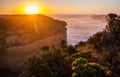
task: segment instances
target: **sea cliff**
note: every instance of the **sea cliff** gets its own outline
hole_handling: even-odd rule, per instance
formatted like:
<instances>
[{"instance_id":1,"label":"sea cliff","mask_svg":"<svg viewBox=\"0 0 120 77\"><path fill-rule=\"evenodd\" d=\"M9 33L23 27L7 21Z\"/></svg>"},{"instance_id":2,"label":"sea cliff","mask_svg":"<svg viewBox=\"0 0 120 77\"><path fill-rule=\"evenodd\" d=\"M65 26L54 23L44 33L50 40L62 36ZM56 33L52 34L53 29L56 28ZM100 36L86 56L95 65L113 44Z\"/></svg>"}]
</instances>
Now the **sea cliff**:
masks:
<instances>
[{"instance_id":1,"label":"sea cliff","mask_svg":"<svg viewBox=\"0 0 120 77\"><path fill-rule=\"evenodd\" d=\"M0 15L0 52L1 50L0 61L1 61L0 68L9 68L13 70L18 70L22 69L24 63L24 59L29 55L33 54L37 54L41 55L42 53L40 49L40 48L44 46L54 47L60 47L61 43L62 40L66 40L67 37L66 30L67 32L66 27L67 23L64 21L56 20L50 17L43 15Z\"/></svg>"}]
</instances>

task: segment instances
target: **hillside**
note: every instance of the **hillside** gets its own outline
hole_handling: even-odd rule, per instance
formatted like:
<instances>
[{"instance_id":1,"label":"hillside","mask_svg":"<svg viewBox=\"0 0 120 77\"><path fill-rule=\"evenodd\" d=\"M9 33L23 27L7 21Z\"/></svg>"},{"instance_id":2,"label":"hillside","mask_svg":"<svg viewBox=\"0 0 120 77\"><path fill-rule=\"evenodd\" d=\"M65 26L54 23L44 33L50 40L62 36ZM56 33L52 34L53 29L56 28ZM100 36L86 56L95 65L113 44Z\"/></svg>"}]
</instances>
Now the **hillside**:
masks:
<instances>
[{"instance_id":1,"label":"hillside","mask_svg":"<svg viewBox=\"0 0 120 77\"><path fill-rule=\"evenodd\" d=\"M58 20L56 20L50 17L48 17L44 15L10 15L0 15L0 49L1 53L0 58L1 63L0 66L2 68L11 68L13 70L18 70L22 69L24 60L28 55L33 54L41 54L40 49L40 48L44 46L55 47L60 47L61 43L62 40L66 40L67 37L66 32L66 22ZM36 30L37 28L37 32Z\"/></svg>"}]
</instances>

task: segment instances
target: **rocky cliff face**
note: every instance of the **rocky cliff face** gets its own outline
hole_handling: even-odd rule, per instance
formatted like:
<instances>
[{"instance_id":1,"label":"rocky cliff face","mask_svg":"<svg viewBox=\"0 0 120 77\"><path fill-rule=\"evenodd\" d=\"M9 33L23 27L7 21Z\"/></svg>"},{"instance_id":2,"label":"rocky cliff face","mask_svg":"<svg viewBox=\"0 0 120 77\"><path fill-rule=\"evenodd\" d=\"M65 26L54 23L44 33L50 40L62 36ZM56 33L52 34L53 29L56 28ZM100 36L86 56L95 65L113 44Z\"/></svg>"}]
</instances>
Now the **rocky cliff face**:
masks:
<instances>
[{"instance_id":1,"label":"rocky cliff face","mask_svg":"<svg viewBox=\"0 0 120 77\"><path fill-rule=\"evenodd\" d=\"M12 68L13 70L17 70L21 68L23 66L23 62L25 58L29 55L34 54L43 54L40 52L40 48L43 46L47 46L54 47L52 46L60 47L61 41L62 40L66 40L66 22L57 20L54 20L53 18L42 15L0 15L0 50L2 54L0 56L0 64L1 62L0 66L6 68Z\"/></svg>"}]
</instances>

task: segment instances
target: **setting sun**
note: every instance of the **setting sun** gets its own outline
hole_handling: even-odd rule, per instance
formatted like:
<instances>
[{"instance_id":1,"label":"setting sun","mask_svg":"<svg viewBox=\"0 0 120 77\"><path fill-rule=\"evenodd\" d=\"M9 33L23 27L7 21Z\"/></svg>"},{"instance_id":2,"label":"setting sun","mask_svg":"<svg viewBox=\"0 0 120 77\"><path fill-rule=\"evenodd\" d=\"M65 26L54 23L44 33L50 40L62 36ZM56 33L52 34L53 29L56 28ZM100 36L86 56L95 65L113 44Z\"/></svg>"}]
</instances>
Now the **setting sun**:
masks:
<instances>
[{"instance_id":1,"label":"setting sun","mask_svg":"<svg viewBox=\"0 0 120 77\"><path fill-rule=\"evenodd\" d=\"M26 14L39 14L40 13L40 9L38 9L38 7L34 5L29 5L31 6L27 6L25 10Z\"/></svg>"}]
</instances>

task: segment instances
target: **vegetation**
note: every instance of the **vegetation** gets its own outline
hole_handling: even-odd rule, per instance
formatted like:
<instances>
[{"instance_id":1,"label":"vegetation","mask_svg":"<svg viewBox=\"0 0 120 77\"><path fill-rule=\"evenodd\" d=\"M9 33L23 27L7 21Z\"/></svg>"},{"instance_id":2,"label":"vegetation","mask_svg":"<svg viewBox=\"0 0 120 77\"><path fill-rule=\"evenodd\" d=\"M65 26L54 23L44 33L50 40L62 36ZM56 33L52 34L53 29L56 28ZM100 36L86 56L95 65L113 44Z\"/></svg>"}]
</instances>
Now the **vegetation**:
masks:
<instances>
[{"instance_id":1,"label":"vegetation","mask_svg":"<svg viewBox=\"0 0 120 77\"><path fill-rule=\"evenodd\" d=\"M96 63L89 62L85 59L83 58L79 58L75 60L72 64L72 68L74 72L72 75L72 77L96 77L100 72L101 74L101 69L100 65Z\"/></svg>"},{"instance_id":2,"label":"vegetation","mask_svg":"<svg viewBox=\"0 0 120 77\"><path fill-rule=\"evenodd\" d=\"M70 54L73 54L78 52L74 46L70 45L66 48L68 50L66 51Z\"/></svg>"},{"instance_id":3,"label":"vegetation","mask_svg":"<svg viewBox=\"0 0 120 77\"><path fill-rule=\"evenodd\" d=\"M110 13L109 15L108 13L107 20L108 18L108 23L105 29L105 31L99 32L95 34L91 37L89 38L87 42L88 44L92 44L97 52L102 56L100 59L97 59L101 62L99 63L105 65L103 66L108 68L107 71L109 70L110 71L109 74L110 76L115 77L119 77L120 75L118 71L119 69L120 71L120 63L119 63L120 61L118 60L119 54L118 56L120 49L120 16L116 15L117 14ZM100 61L102 60L103 62Z\"/></svg>"},{"instance_id":4,"label":"vegetation","mask_svg":"<svg viewBox=\"0 0 120 77\"><path fill-rule=\"evenodd\" d=\"M52 77L65 77L69 76L70 77L72 73L71 66L71 59L72 58L68 57L67 53L63 52L61 51L63 50L58 49L54 49L50 51L46 51L44 55L42 57L33 55L33 56L28 57L25 62L26 68L25 72L26 70L27 72L25 73L25 77L49 77L47 76Z\"/></svg>"},{"instance_id":5,"label":"vegetation","mask_svg":"<svg viewBox=\"0 0 120 77\"><path fill-rule=\"evenodd\" d=\"M107 15L108 20L108 24L106 27L104 31L98 32L92 36L85 42L81 42L77 45L76 46L68 45L64 39L61 43L61 48L57 49L56 48L50 49L47 47L46 46L41 49L45 51L44 54L41 56L36 56L34 55L27 58L25 62L26 68L25 72L26 71L23 75L23 77L63 77L119 77L120 75L120 35L120 18L118 15L111 13Z\"/></svg>"},{"instance_id":6,"label":"vegetation","mask_svg":"<svg viewBox=\"0 0 120 77\"><path fill-rule=\"evenodd\" d=\"M67 43L66 40L62 40L61 43L61 48L66 48L67 47Z\"/></svg>"},{"instance_id":7,"label":"vegetation","mask_svg":"<svg viewBox=\"0 0 120 77\"><path fill-rule=\"evenodd\" d=\"M49 50L49 46L43 46L41 49L44 51L48 51Z\"/></svg>"},{"instance_id":8,"label":"vegetation","mask_svg":"<svg viewBox=\"0 0 120 77\"><path fill-rule=\"evenodd\" d=\"M49 77L55 77L51 75L53 74L52 73L50 69L47 64L47 63L44 62L39 56L33 55L31 56L29 56L26 60L25 62L27 74L23 75L26 77L38 77L42 76L43 77L47 77L49 74Z\"/></svg>"}]
</instances>

